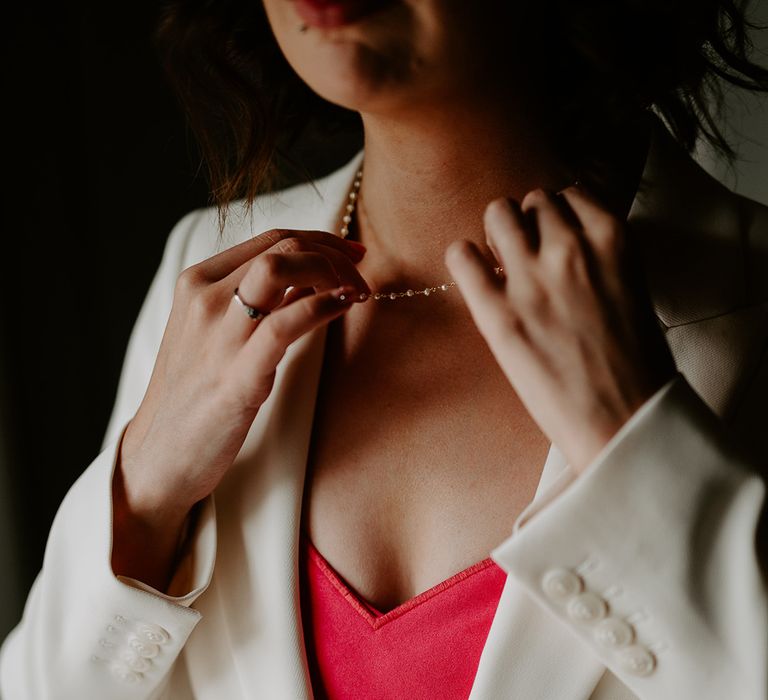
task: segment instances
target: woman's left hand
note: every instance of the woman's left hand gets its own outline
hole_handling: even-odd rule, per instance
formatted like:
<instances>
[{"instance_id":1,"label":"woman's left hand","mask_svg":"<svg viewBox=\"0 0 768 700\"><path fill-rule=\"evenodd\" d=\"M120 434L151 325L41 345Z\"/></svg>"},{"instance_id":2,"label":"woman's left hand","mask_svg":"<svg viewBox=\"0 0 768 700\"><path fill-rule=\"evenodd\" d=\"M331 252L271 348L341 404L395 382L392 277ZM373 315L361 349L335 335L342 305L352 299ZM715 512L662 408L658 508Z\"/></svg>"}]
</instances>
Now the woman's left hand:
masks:
<instances>
[{"instance_id":1,"label":"woman's left hand","mask_svg":"<svg viewBox=\"0 0 768 700\"><path fill-rule=\"evenodd\" d=\"M628 225L613 215L580 186L571 186L558 195L539 189L529 192L519 205L512 199L500 198L488 204L484 219L487 242L505 273L501 278L475 244L463 239L449 244L444 259L481 334L525 407L548 438L557 445L572 467L580 474L639 407L677 373L675 362L655 315L638 260L634 258L628 239Z\"/></svg>"}]
</instances>

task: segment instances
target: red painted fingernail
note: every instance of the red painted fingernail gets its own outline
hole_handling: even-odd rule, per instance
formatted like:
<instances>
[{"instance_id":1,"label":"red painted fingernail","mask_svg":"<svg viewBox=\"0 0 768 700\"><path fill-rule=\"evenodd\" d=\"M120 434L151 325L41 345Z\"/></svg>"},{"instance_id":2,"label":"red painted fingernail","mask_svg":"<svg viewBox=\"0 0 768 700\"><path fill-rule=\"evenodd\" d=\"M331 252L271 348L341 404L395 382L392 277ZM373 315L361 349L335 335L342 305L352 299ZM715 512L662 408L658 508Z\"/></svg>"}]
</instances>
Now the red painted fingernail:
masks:
<instances>
[{"instance_id":1,"label":"red painted fingernail","mask_svg":"<svg viewBox=\"0 0 768 700\"><path fill-rule=\"evenodd\" d=\"M347 240L345 240L346 243L354 249L363 253L367 251L366 247L362 244L355 241Z\"/></svg>"}]
</instances>

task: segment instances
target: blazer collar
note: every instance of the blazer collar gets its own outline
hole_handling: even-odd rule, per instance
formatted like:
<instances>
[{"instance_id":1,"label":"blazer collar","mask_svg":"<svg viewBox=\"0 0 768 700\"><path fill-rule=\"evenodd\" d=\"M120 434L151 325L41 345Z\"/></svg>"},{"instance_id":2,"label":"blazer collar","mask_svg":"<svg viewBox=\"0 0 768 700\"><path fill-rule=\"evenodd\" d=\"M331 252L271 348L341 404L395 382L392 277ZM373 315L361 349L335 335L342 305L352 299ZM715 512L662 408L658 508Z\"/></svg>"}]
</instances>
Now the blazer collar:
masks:
<instances>
[{"instance_id":1,"label":"blazer collar","mask_svg":"<svg viewBox=\"0 0 768 700\"><path fill-rule=\"evenodd\" d=\"M725 313L746 303L747 296L743 246L740 236L743 229L739 198L705 171L674 139L658 117L653 117L650 143L639 189L631 206L628 216L632 235L639 246L652 300L657 317L667 327L693 322Z\"/></svg>"},{"instance_id":2,"label":"blazer collar","mask_svg":"<svg viewBox=\"0 0 768 700\"><path fill-rule=\"evenodd\" d=\"M234 600L218 598L242 688L262 689L271 697L311 698L299 604L298 543L305 470L326 337L324 325L294 341L279 365L271 395L260 410L229 476L216 490L228 507L219 509L221 570L236 579ZM653 128L642 179L651 185L634 199L628 217L641 248L654 309L664 326L685 324L728 311L744 299L738 218L732 195L708 175L675 143L660 123ZM548 673L541 660L557 649L563 662L557 697L587 699L605 668L569 638L562 626L534 608L508 579L478 672L472 698L537 696L537 670ZM351 183L364 155L362 149L345 165L312 185L300 185L261 199L260 207L271 227L337 230ZM507 620L523 622L532 645L543 645L538 663L517 675L512 670L521 668L508 657L518 635ZM552 445L541 479L539 493L566 467L562 454ZM704 351L687 355L692 367L705 362ZM238 600L252 601L247 616ZM710 372L712 386L721 381Z\"/></svg>"}]
</instances>

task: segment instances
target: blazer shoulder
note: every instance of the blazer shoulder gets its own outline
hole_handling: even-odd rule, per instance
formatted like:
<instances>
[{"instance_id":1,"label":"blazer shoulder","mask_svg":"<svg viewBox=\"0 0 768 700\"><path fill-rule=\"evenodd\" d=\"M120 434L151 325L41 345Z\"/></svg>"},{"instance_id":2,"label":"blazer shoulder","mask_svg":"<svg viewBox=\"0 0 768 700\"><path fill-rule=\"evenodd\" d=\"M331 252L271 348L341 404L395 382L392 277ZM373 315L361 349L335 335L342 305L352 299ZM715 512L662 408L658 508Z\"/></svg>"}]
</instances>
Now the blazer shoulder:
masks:
<instances>
[{"instance_id":1,"label":"blazer shoulder","mask_svg":"<svg viewBox=\"0 0 768 700\"><path fill-rule=\"evenodd\" d=\"M184 265L188 267L271 229L313 229L330 230L329 225L335 218L336 210L341 204L350 176L363 153L359 152L353 158L339 168L326 175L257 195L250 208L243 199L230 202L222 219L216 206L204 207L191 212L181 219L175 228L183 230L175 234L186 238L180 244L184 246Z\"/></svg>"}]
</instances>

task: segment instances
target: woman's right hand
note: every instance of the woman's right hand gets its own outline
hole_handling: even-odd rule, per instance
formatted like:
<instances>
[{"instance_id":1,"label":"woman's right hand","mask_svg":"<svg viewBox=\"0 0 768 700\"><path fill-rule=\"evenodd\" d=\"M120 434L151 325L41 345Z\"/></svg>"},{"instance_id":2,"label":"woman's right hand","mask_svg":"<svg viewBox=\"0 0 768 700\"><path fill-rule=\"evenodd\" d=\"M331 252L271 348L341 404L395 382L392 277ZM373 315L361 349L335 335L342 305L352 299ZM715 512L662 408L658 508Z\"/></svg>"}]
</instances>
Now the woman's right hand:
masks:
<instances>
[{"instance_id":1,"label":"woman's right hand","mask_svg":"<svg viewBox=\"0 0 768 700\"><path fill-rule=\"evenodd\" d=\"M270 230L184 270L177 279L172 307L145 396L123 435L113 489L115 517L113 568L135 570L127 575L137 578L132 554L140 529L151 535L156 550L173 550L171 533L180 528L194 504L210 494L235 460L258 410L271 393L278 363L293 340L343 314L362 295L371 291L355 266L364 256L364 247L323 231ZM269 314L257 322L251 319L233 296L235 288L246 303ZM167 551L158 552L159 560L167 560ZM344 289L346 300L338 299L340 287ZM163 580L162 574L154 572L155 583ZM161 531L165 531L168 541L163 547ZM167 572L168 560L159 570Z\"/></svg>"}]
</instances>

